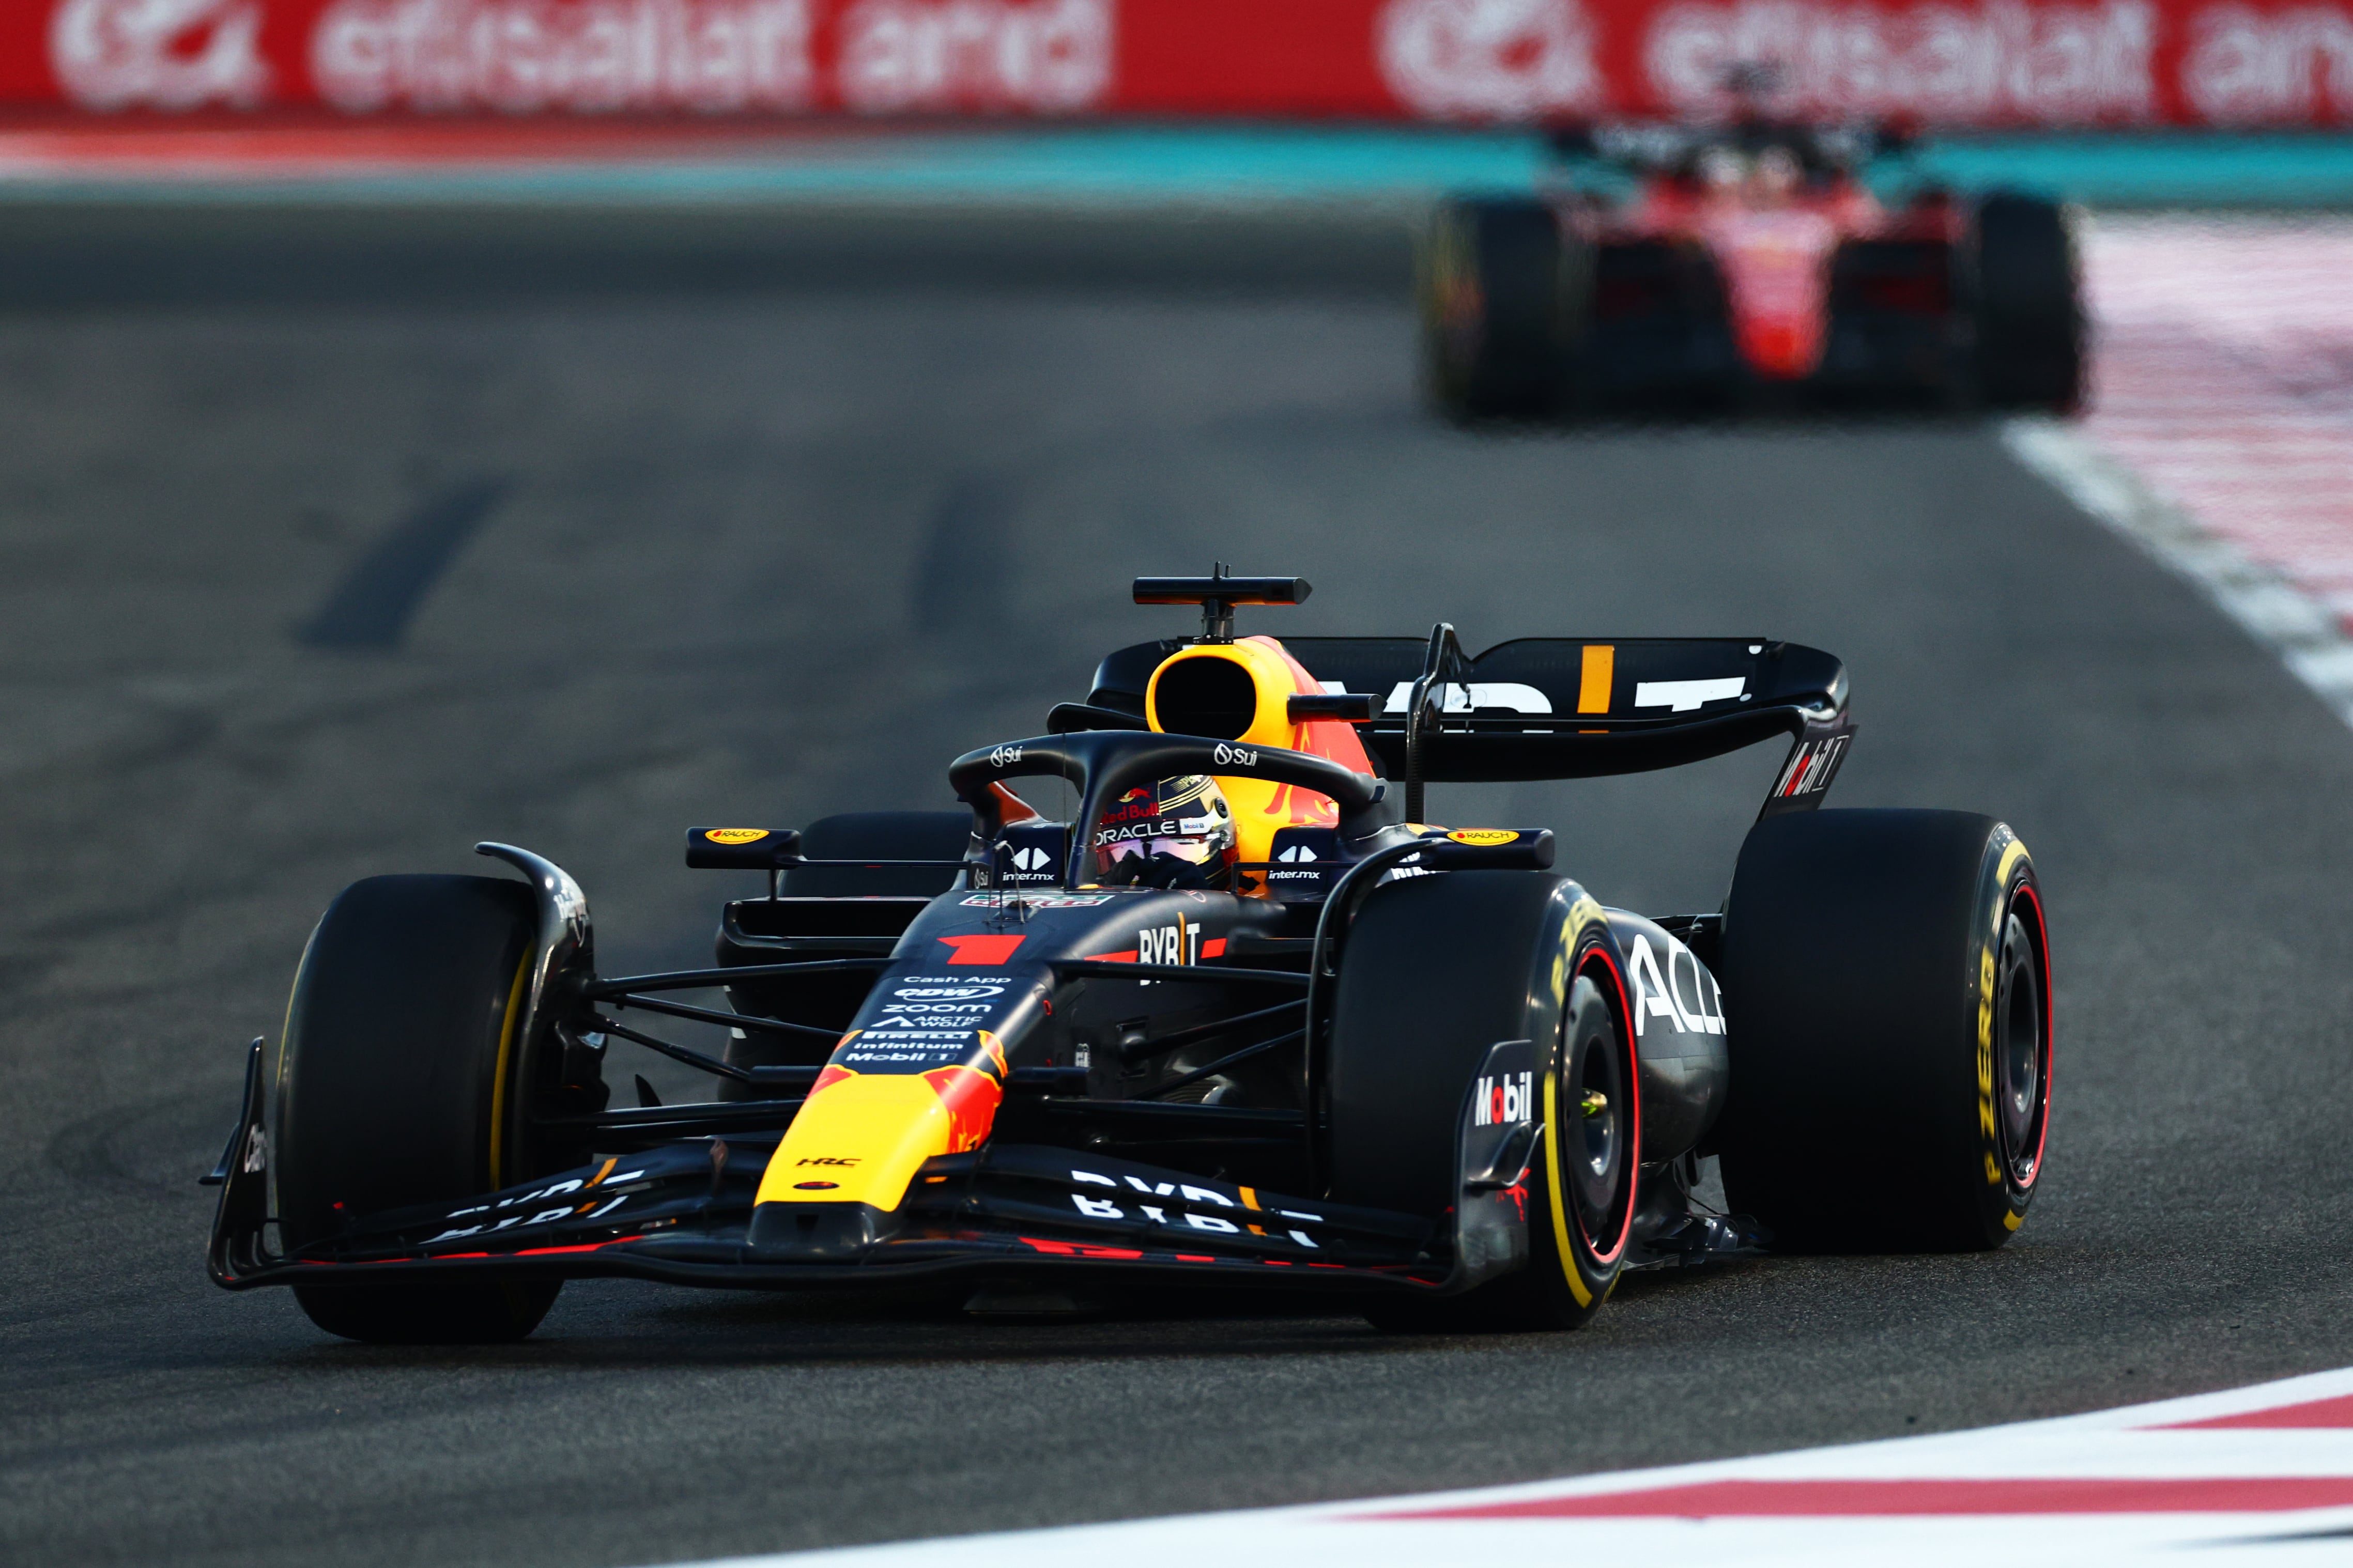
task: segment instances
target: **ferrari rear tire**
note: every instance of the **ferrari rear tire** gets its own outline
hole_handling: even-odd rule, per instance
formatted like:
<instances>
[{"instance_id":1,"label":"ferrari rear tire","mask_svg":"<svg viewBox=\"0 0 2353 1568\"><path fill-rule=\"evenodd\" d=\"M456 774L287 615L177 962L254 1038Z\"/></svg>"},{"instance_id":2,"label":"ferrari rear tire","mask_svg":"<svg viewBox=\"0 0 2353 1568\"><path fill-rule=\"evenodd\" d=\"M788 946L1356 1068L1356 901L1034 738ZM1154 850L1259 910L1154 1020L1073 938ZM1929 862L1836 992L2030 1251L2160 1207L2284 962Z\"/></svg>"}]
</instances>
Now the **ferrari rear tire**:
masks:
<instances>
[{"instance_id":1,"label":"ferrari rear tire","mask_svg":"<svg viewBox=\"0 0 2353 1568\"><path fill-rule=\"evenodd\" d=\"M280 1233L290 1249L332 1238L345 1216L471 1196L533 1176L522 1087L531 1080L519 1034L536 923L532 890L517 881L459 876L393 876L355 882L333 901L312 935L296 974L280 1054L274 1168ZM371 1342L482 1342L517 1340L533 1330L557 1297L559 1280L296 1286L294 1294L313 1322L332 1334Z\"/></svg>"},{"instance_id":2,"label":"ferrari rear tire","mask_svg":"<svg viewBox=\"0 0 2353 1568\"><path fill-rule=\"evenodd\" d=\"M1435 211L1420 255L1420 305L1427 384L1431 402L1441 415L1455 421L1538 418L1554 413L1560 400L1571 333L1564 282L1564 241L1558 219L1548 206L1531 198L1449 198Z\"/></svg>"},{"instance_id":3,"label":"ferrari rear tire","mask_svg":"<svg viewBox=\"0 0 2353 1568\"><path fill-rule=\"evenodd\" d=\"M1751 830L1739 858L1725 914L1720 973L1729 1028L1733 1089L1718 1131L1723 1179L1730 1205L1760 1220L1785 1249L1888 1253L1989 1249L2002 1245L2020 1226L2042 1176L2050 1108L2052 1054L2049 946L2033 862L2010 827L1988 816L1942 811L1827 810L1770 818Z\"/></svg>"},{"instance_id":4,"label":"ferrari rear tire","mask_svg":"<svg viewBox=\"0 0 2353 1568\"><path fill-rule=\"evenodd\" d=\"M1977 381L1980 399L1992 409L2079 413L2084 402L2085 331L2080 269L2072 233L2062 208L2048 200L2013 194L1990 195L1977 206L1974 220Z\"/></svg>"},{"instance_id":5,"label":"ferrari rear tire","mask_svg":"<svg viewBox=\"0 0 2353 1568\"><path fill-rule=\"evenodd\" d=\"M1493 1043L1521 1038L1542 1043L1543 1081L1537 1096L1546 1128L1525 1194L1531 1254L1527 1267L1457 1297L1430 1301L1401 1298L1369 1303L1365 1315L1389 1331L1462 1331L1577 1328L1591 1318L1613 1288L1624 1258L1641 1154L1636 1061L1622 1014L1623 990L1596 921L1580 931L1569 910L1576 885L1554 875L1461 871L1388 884L1367 899L1346 939L1332 1022L1327 1169L1335 1200L1440 1216L1459 1202L1456 1131L1471 1080Z\"/></svg>"}]
</instances>

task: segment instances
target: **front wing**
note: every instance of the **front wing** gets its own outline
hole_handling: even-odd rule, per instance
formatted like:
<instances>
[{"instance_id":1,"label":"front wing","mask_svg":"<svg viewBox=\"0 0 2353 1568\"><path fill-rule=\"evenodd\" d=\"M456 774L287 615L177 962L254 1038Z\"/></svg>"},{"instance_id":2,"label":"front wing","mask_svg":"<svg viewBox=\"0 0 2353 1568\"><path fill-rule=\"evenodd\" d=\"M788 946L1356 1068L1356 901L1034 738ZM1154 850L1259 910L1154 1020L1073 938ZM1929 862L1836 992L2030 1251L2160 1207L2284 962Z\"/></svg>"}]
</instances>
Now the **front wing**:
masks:
<instances>
[{"instance_id":1,"label":"front wing","mask_svg":"<svg viewBox=\"0 0 2353 1568\"><path fill-rule=\"evenodd\" d=\"M223 1189L207 1258L212 1278L226 1289L477 1277L631 1277L711 1287L779 1289L876 1285L969 1274L1088 1271L1197 1279L1203 1284L1454 1294L1525 1261L1526 1169L1536 1149L1536 1122L1494 1116L1493 1097L1466 1096L1458 1143L1463 1178L1457 1203L1443 1215L1419 1216L1294 1197L1047 1144L1008 1145L932 1160L918 1173L892 1235L852 1262L803 1262L750 1241L754 1197L773 1141L694 1140L589 1165L466 1200L357 1217L336 1237L281 1254L268 1242L269 1148L259 1047L250 1061L243 1120L222 1163ZM1525 1041L1493 1047L1482 1079L1527 1071Z\"/></svg>"}]
</instances>

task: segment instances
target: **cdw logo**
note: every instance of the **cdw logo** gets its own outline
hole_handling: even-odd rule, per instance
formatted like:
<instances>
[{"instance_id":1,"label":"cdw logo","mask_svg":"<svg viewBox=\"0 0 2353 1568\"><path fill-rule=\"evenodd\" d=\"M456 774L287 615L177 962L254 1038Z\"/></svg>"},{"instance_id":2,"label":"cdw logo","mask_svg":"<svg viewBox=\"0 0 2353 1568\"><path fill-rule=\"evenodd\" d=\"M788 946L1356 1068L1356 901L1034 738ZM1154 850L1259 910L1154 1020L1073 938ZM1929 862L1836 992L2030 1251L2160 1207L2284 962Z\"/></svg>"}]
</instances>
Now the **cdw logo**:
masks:
<instances>
[{"instance_id":1,"label":"cdw logo","mask_svg":"<svg viewBox=\"0 0 2353 1568\"><path fill-rule=\"evenodd\" d=\"M1473 1116L1475 1127L1512 1123L1533 1119L1532 1072L1525 1071L1495 1078L1482 1077L1477 1079Z\"/></svg>"}]
</instances>

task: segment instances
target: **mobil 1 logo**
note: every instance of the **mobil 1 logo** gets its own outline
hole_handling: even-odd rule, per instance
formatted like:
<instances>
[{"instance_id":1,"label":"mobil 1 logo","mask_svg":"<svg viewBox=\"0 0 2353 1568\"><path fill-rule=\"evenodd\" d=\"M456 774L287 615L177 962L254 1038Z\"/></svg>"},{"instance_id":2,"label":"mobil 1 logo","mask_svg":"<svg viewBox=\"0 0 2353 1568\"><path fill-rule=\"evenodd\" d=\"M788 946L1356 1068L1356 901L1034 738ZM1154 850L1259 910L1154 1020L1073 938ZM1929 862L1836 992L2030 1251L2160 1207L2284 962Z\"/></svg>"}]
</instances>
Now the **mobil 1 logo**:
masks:
<instances>
[{"instance_id":1,"label":"mobil 1 logo","mask_svg":"<svg viewBox=\"0 0 2353 1568\"><path fill-rule=\"evenodd\" d=\"M1472 1125L1476 1127L1512 1126L1533 1119L1533 1069L1525 1069L1516 1073L1507 1072L1477 1078L1473 1089Z\"/></svg>"},{"instance_id":2,"label":"mobil 1 logo","mask_svg":"<svg viewBox=\"0 0 2353 1568\"><path fill-rule=\"evenodd\" d=\"M1454 1216L1455 1241L1461 1268L1474 1280L1504 1271L1527 1257L1527 1169L1536 1146L1543 1073L1535 1042L1522 1038L1491 1045L1470 1084L1458 1136L1461 1154L1461 1192Z\"/></svg>"}]
</instances>

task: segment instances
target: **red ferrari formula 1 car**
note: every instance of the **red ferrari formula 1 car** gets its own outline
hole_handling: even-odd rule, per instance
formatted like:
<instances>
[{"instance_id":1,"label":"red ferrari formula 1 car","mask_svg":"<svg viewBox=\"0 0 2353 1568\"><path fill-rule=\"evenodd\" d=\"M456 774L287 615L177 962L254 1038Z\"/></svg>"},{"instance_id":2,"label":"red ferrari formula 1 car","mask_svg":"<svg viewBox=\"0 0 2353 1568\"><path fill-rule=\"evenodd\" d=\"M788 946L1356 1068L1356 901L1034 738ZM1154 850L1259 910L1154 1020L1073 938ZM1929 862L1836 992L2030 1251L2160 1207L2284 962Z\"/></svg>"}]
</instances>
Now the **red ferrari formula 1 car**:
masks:
<instances>
[{"instance_id":1,"label":"red ferrari formula 1 car","mask_svg":"<svg viewBox=\"0 0 2353 1568\"><path fill-rule=\"evenodd\" d=\"M1421 305L1429 389L1440 411L1457 420L1798 405L2077 410L2084 398L2084 321L2073 236L2061 207L2036 196L2002 193L1967 198L1905 174L1903 140L1841 130L1753 122L1714 130L1639 127L1560 133L1561 179L1533 196L1451 197L1438 208L1421 255Z\"/></svg>"},{"instance_id":2,"label":"red ferrari formula 1 car","mask_svg":"<svg viewBox=\"0 0 2353 1568\"><path fill-rule=\"evenodd\" d=\"M1237 637L1236 605L1299 603L1305 582L1224 575L1138 580L1139 602L1199 604L1201 635L1117 648L1039 735L978 746L945 766L958 811L846 813L806 826L690 828L688 867L765 874L767 893L723 905L712 967L616 977L598 969L586 895L557 865L515 846L477 846L523 877L371 877L338 896L304 947L277 1050L252 1045L244 1107L221 1161L210 1272L227 1289L287 1285L321 1328L361 1341L508 1339L530 1332L567 1279L600 1275L764 1290L909 1283L1021 1299L1121 1282L1328 1291L1385 1327L1576 1327L1602 1305L1622 1271L1774 1248L1984 1249L2005 1242L2027 1212L2042 1167L2050 1079L2048 950L2031 858L2006 825L1958 811L1818 810L1849 748L1846 674L1835 657L1774 638L1519 638L1470 656L1442 623L1429 637ZM1554 864L1548 830L1430 825L1430 787L1662 770L1775 740L1788 746L1718 911L1649 916L1605 905ZM720 1079L710 1100L612 1104L606 1061L626 1041ZM723 1055L674 1039L680 1021L725 1027ZM1704 1202L1708 1158L1718 1157L1731 1213ZM1031 805L1063 785L1076 801L1060 821Z\"/></svg>"}]
</instances>

